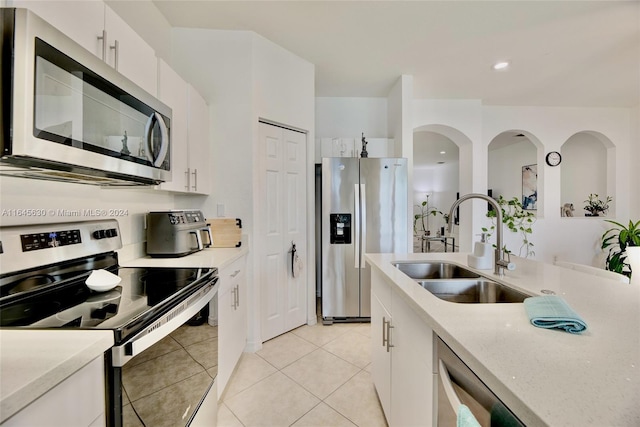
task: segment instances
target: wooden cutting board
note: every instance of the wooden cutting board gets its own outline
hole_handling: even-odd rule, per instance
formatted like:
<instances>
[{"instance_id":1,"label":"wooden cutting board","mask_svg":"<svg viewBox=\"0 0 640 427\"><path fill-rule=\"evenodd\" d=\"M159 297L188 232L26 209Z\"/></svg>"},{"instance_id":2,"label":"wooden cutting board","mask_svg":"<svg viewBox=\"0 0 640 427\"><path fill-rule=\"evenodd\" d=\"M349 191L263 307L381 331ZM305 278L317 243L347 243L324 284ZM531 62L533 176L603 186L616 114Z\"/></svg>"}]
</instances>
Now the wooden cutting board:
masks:
<instances>
[{"instance_id":1,"label":"wooden cutting board","mask_svg":"<svg viewBox=\"0 0 640 427\"><path fill-rule=\"evenodd\" d=\"M241 219L235 218L215 218L207 221L208 225L210 226L213 240L211 247L218 248L226 248L241 247L241 232L242 226Z\"/></svg>"}]
</instances>

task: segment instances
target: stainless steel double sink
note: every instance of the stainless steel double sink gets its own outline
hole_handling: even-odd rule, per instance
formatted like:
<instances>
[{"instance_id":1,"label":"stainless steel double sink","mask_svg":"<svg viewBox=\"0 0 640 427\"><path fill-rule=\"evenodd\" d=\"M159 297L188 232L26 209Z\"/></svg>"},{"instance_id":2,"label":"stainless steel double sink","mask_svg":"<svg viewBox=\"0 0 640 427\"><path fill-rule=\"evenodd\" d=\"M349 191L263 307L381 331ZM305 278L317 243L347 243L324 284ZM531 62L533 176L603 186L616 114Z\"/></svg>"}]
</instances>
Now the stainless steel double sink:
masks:
<instances>
[{"instance_id":1,"label":"stainless steel double sink","mask_svg":"<svg viewBox=\"0 0 640 427\"><path fill-rule=\"evenodd\" d=\"M474 272L452 263L437 261L401 261L392 264L402 272L413 279L421 286L437 297L443 300L456 303L518 303L531 296L482 276Z\"/></svg>"}]
</instances>

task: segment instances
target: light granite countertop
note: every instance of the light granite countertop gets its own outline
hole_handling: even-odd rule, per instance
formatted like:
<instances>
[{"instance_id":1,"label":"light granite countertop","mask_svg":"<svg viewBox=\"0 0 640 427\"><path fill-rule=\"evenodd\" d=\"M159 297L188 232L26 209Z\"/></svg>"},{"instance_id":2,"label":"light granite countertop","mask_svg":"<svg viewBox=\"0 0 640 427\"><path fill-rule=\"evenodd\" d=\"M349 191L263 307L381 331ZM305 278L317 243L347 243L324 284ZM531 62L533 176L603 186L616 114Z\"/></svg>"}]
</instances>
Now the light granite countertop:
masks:
<instances>
[{"instance_id":1,"label":"light granite countertop","mask_svg":"<svg viewBox=\"0 0 640 427\"><path fill-rule=\"evenodd\" d=\"M113 332L102 330L42 330L11 328L2 328L0 332L0 424L25 407L97 357L101 357L103 353L113 346L114 342ZM211 267L224 268L248 252L247 246L238 248L223 248L207 249L181 258L151 258L146 256L119 263L124 267L172 267L205 268Z\"/></svg>"},{"instance_id":2,"label":"light granite countertop","mask_svg":"<svg viewBox=\"0 0 640 427\"><path fill-rule=\"evenodd\" d=\"M115 343L112 331L53 330L0 329L0 424L96 358L101 357Z\"/></svg>"},{"instance_id":3,"label":"light granite countertop","mask_svg":"<svg viewBox=\"0 0 640 427\"><path fill-rule=\"evenodd\" d=\"M245 244L238 248L209 248L183 257L173 258L154 258L145 256L125 261L120 261L120 265L124 267L149 267L202 268L217 267L219 270L229 265L242 256L249 252Z\"/></svg>"},{"instance_id":4,"label":"light granite countertop","mask_svg":"<svg viewBox=\"0 0 640 427\"><path fill-rule=\"evenodd\" d=\"M640 289L635 286L544 263L519 258L515 258L516 270L507 272L503 278L496 277L491 270L474 270L487 277L534 295L540 295L543 289L551 290L563 298L588 323L588 329L581 334L570 334L563 331L538 328L531 325L523 304L459 304L440 300L390 264L397 260L445 260L467 268L467 254L461 253L415 254L366 254L366 260L393 284L400 295L523 422L531 426L640 426Z\"/></svg>"}]
</instances>

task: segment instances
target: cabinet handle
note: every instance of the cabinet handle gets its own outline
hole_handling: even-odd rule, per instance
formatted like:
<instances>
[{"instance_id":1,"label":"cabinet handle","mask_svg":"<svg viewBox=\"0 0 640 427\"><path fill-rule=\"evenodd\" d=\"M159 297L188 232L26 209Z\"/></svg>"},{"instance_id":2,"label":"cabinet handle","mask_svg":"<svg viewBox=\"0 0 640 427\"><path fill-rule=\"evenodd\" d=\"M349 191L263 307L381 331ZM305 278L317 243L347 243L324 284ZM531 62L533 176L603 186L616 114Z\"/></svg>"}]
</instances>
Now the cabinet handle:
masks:
<instances>
[{"instance_id":1,"label":"cabinet handle","mask_svg":"<svg viewBox=\"0 0 640 427\"><path fill-rule=\"evenodd\" d=\"M237 289L238 288L234 287L231 292L232 292L233 296L232 300L232 304L231 306L235 311L236 307L236 295Z\"/></svg>"},{"instance_id":2,"label":"cabinet handle","mask_svg":"<svg viewBox=\"0 0 640 427\"><path fill-rule=\"evenodd\" d=\"M192 187L195 192L197 189L197 169L194 169L194 173L193 171L192 174L194 177L194 185Z\"/></svg>"},{"instance_id":3,"label":"cabinet handle","mask_svg":"<svg viewBox=\"0 0 640 427\"><path fill-rule=\"evenodd\" d=\"M102 54L101 56L103 61L106 61L106 56L107 38L107 34L106 30L102 30L102 34L101 36L97 36L97 40L101 41L102 46Z\"/></svg>"},{"instance_id":4,"label":"cabinet handle","mask_svg":"<svg viewBox=\"0 0 640 427\"><path fill-rule=\"evenodd\" d=\"M391 344L390 335L391 329L395 327L391 325L391 320L387 320L384 316L383 319L383 324L382 322L383 330L383 341L382 345L386 347L386 351L390 353L390 348L394 347L395 346Z\"/></svg>"},{"instance_id":5,"label":"cabinet handle","mask_svg":"<svg viewBox=\"0 0 640 427\"><path fill-rule=\"evenodd\" d=\"M236 308L239 307L240 303L239 298L239 285L236 285L236 291L235 295L236 299Z\"/></svg>"},{"instance_id":6,"label":"cabinet handle","mask_svg":"<svg viewBox=\"0 0 640 427\"><path fill-rule=\"evenodd\" d=\"M115 40L113 46L110 46L110 50L114 50L114 68L117 72L118 68L119 50L119 41L117 40Z\"/></svg>"},{"instance_id":7,"label":"cabinet handle","mask_svg":"<svg viewBox=\"0 0 640 427\"><path fill-rule=\"evenodd\" d=\"M386 317L383 316L382 329L382 346L385 347L387 346L387 340L388 342L387 333L387 324Z\"/></svg>"},{"instance_id":8,"label":"cabinet handle","mask_svg":"<svg viewBox=\"0 0 640 427\"><path fill-rule=\"evenodd\" d=\"M188 191L190 187L190 168L187 168L185 172L185 176L186 182L185 189Z\"/></svg>"}]
</instances>

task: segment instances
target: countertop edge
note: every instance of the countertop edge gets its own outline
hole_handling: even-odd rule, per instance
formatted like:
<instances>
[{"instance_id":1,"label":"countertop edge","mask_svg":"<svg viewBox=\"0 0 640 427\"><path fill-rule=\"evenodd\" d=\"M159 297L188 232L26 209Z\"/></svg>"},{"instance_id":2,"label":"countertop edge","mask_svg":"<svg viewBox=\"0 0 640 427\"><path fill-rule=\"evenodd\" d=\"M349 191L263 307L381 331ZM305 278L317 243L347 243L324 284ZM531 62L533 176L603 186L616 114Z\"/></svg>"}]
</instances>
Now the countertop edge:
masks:
<instances>
[{"instance_id":1,"label":"countertop edge","mask_svg":"<svg viewBox=\"0 0 640 427\"><path fill-rule=\"evenodd\" d=\"M47 368L46 372L36 378L29 380L6 396L1 396L0 405L0 423L2 423L32 403L95 359L102 356L105 352L114 345L114 339L112 331L70 331L65 340L76 341L69 338L71 333L82 333L92 338L88 342L76 349L74 353ZM36 333L49 333L57 331L27 330L6 330L0 329L0 336L2 336L3 345L9 345L25 338L23 334ZM4 366L8 362L3 359L2 370L11 369L11 366ZM14 335L20 332L20 337L7 337L7 333ZM11 362L22 363L19 359ZM12 341L7 344L6 340Z\"/></svg>"}]
</instances>

